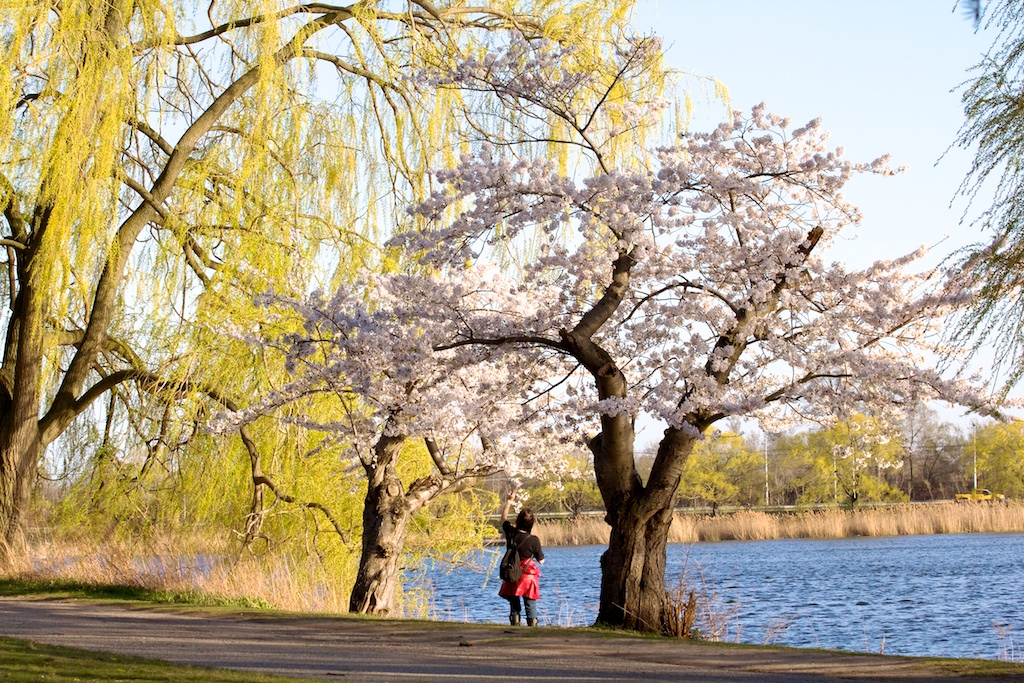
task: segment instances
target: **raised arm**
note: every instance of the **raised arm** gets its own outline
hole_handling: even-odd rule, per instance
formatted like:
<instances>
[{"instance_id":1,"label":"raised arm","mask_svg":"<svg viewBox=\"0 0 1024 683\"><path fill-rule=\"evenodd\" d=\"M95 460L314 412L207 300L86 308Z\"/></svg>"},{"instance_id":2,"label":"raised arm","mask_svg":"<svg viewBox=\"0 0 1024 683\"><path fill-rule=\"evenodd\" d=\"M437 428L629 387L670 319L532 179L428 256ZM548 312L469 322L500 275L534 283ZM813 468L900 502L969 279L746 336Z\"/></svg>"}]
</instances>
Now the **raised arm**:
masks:
<instances>
[{"instance_id":1,"label":"raised arm","mask_svg":"<svg viewBox=\"0 0 1024 683\"><path fill-rule=\"evenodd\" d=\"M512 503L515 499L517 494L517 490L513 489L509 493L507 498L502 508L500 515L500 520L503 524L507 520L508 514Z\"/></svg>"}]
</instances>

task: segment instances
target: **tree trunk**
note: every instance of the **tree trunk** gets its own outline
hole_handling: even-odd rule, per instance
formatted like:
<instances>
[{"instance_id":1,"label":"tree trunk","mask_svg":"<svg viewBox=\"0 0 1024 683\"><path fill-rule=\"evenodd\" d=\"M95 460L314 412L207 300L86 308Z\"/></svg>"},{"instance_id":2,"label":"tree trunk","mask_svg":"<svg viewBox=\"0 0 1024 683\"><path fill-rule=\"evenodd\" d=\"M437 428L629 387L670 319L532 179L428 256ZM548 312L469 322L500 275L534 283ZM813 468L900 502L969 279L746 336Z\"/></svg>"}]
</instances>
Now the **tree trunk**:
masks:
<instances>
[{"instance_id":1,"label":"tree trunk","mask_svg":"<svg viewBox=\"0 0 1024 683\"><path fill-rule=\"evenodd\" d=\"M12 310L12 316L4 349L3 367L0 371L0 473L0 560L7 561L22 550L25 516L28 509L37 466L43 454L42 434L39 427L40 379L42 360L42 303L45 299L29 279L26 259L18 263L19 273L28 283L17 294Z\"/></svg>"},{"instance_id":2,"label":"tree trunk","mask_svg":"<svg viewBox=\"0 0 1024 683\"><path fill-rule=\"evenodd\" d=\"M399 583L399 563L413 509L406 498L395 466L405 438L384 436L376 445L374 462L365 466L368 476L367 492L364 500L361 554L357 576L350 598L350 612L388 615L394 610L394 601Z\"/></svg>"},{"instance_id":3,"label":"tree trunk","mask_svg":"<svg viewBox=\"0 0 1024 683\"><path fill-rule=\"evenodd\" d=\"M42 453L37 423L38 417L34 412L24 416L25 411L12 410L0 416L0 559L5 563L20 553L24 544L24 531L25 517L30 501L36 466Z\"/></svg>"},{"instance_id":4,"label":"tree trunk","mask_svg":"<svg viewBox=\"0 0 1024 683\"><path fill-rule=\"evenodd\" d=\"M350 611L361 613L390 614L394 609L394 600L400 581L399 561L403 552L409 523L413 516L440 496L462 490L478 478L494 471L491 467L478 467L459 475L450 469L428 439L427 446L438 472L410 482L408 490L404 490L395 467L405 441L405 436L388 437L383 435L375 447L375 458L364 466L368 476L368 486L363 511L362 547L359 568L350 599Z\"/></svg>"},{"instance_id":5,"label":"tree trunk","mask_svg":"<svg viewBox=\"0 0 1024 683\"><path fill-rule=\"evenodd\" d=\"M399 560L401 556L411 515L411 510L403 494L400 482L392 481L381 487L372 487L368 490L364 505L363 518L362 549L357 577L351 593L349 610L353 612L389 615L394 609L394 601L399 583Z\"/></svg>"},{"instance_id":6,"label":"tree trunk","mask_svg":"<svg viewBox=\"0 0 1024 683\"><path fill-rule=\"evenodd\" d=\"M672 508L657 511L653 514L645 513L643 504L630 504L617 511L617 518L613 524L608 548L601 558L602 576L598 622L637 631L662 632L666 595L665 578L667 541L672 518Z\"/></svg>"},{"instance_id":7,"label":"tree trunk","mask_svg":"<svg viewBox=\"0 0 1024 683\"><path fill-rule=\"evenodd\" d=\"M243 425L240 430L240 436L250 458L250 468L253 484L253 491L250 511L245 520L245 533L243 546L247 546L257 538L261 536L265 512L263 474L258 450L250 432L248 425ZM229 409L234 409L234 403L228 405Z\"/></svg>"},{"instance_id":8,"label":"tree trunk","mask_svg":"<svg viewBox=\"0 0 1024 683\"><path fill-rule=\"evenodd\" d=\"M632 443L621 439L607 439L603 433L591 444L595 454L595 469L607 510L606 519L611 527L609 546L601 558L602 580L597 621L605 625L646 632L662 632L665 628L664 620L667 596L665 581L668 537L674 512L675 494L679 484L683 467L697 437L669 427L662 440L647 484L642 486L634 468L629 474L622 467L623 461L633 462ZM615 418L604 418L602 426L611 426ZM617 468L608 464L619 463Z\"/></svg>"}]
</instances>

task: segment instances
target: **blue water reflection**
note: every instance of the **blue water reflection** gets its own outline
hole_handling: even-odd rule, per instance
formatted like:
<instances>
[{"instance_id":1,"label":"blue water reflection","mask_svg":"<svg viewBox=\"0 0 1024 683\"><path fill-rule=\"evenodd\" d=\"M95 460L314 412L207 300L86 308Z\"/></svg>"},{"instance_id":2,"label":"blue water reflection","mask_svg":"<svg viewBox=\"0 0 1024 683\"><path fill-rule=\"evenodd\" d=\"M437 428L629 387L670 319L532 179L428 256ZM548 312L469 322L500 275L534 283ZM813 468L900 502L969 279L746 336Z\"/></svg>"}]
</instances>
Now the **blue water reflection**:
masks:
<instances>
[{"instance_id":1,"label":"blue water reflection","mask_svg":"<svg viewBox=\"0 0 1024 683\"><path fill-rule=\"evenodd\" d=\"M675 585L685 564L690 582L704 580L717 597L718 609L729 621L729 640L760 644L770 637L776 644L892 654L1019 659L1016 628L1024 631L1024 534L981 534L817 540L705 543L669 546L667 585ZM600 577L599 562L604 546L546 548L540 601L541 624L578 625L592 623L596 616ZM471 565L448 570L435 567L419 580L431 591L431 616L442 620L504 622L508 604L497 596L497 549L483 549L472 558Z\"/></svg>"}]
</instances>

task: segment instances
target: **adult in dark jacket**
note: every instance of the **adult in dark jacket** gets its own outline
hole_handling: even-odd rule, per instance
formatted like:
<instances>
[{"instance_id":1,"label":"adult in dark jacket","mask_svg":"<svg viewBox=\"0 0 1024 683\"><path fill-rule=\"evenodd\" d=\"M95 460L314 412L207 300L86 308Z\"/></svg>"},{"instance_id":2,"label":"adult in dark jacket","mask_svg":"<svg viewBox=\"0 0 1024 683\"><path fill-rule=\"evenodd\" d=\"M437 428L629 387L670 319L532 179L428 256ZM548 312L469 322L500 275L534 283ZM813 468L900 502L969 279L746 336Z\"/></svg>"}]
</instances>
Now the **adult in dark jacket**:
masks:
<instances>
[{"instance_id":1,"label":"adult in dark jacket","mask_svg":"<svg viewBox=\"0 0 1024 683\"><path fill-rule=\"evenodd\" d=\"M516 491L511 491L502 509L500 517L508 548L518 545L521 561L522 576L517 583L503 581L498 593L510 602L510 624L519 625L521 621L521 608L520 597L525 605L527 624L535 627L538 623L536 602L539 598L539 585L540 571L538 563L543 563L544 557L539 539L531 534L534 523L534 515L529 508L524 508L518 513L514 527L507 519L509 510L516 496Z\"/></svg>"}]
</instances>

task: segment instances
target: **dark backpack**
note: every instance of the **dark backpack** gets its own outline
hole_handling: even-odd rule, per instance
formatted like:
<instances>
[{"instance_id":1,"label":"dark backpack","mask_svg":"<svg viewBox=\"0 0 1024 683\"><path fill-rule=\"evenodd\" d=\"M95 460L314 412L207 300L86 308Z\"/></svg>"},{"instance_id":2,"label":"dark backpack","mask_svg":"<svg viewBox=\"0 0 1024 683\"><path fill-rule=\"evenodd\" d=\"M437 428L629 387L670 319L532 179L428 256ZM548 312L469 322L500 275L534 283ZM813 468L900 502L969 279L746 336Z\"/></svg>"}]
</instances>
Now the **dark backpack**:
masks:
<instances>
[{"instance_id":1,"label":"dark backpack","mask_svg":"<svg viewBox=\"0 0 1024 683\"><path fill-rule=\"evenodd\" d=\"M528 534L518 543L512 543L510 537L507 541L509 545L499 565L499 576L503 581L507 581L511 583L518 583L522 575L520 550L520 546L525 540L529 538L529 534Z\"/></svg>"}]
</instances>

